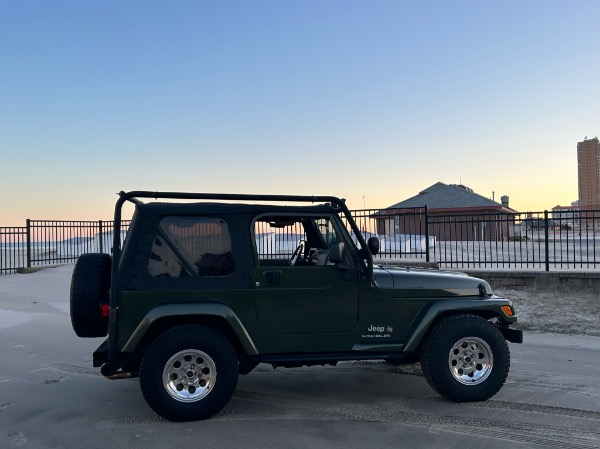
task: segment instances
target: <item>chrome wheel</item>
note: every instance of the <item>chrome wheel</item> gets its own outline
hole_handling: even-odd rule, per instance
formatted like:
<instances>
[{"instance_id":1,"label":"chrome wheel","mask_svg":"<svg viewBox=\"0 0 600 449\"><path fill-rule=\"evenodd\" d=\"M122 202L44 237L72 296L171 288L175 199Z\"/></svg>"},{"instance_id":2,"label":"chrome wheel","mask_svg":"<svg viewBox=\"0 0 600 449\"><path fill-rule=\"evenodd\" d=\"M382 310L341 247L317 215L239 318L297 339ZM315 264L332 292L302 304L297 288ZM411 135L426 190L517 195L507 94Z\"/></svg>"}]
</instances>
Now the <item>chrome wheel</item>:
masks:
<instances>
[{"instance_id":1,"label":"chrome wheel","mask_svg":"<svg viewBox=\"0 0 600 449\"><path fill-rule=\"evenodd\" d=\"M194 402L202 399L210 393L215 384L217 376L217 372L215 364L211 357L203 351L197 350L189 349L178 352L169 359L165 365L162 376L163 382L163 386L170 396L180 402Z\"/></svg>"},{"instance_id":2,"label":"chrome wheel","mask_svg":"<svg viewBox=\"0 0 600 449\"><path fill-rule=\"evenodd\" d=\"M477 337L467 337L459 340L454 344L449 353L448 362L448 366L453 377L460 383L466 385L476 385L486 380L492 371L493 367L493 354L489 345L483 340Z\"/></svg>"}]
</instances>

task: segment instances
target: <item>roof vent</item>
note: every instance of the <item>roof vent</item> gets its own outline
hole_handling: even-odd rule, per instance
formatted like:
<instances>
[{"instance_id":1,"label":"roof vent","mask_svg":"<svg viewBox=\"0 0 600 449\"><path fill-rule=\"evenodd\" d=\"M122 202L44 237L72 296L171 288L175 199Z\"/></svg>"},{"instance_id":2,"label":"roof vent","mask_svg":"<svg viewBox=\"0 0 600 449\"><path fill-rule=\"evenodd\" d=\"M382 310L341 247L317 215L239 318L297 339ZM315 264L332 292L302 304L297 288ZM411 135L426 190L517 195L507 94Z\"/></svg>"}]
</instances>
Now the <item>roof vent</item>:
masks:
<instances>
[{"instance_id":1,"label":"roof vent","mask_svg":"<svg viewBox=\"0 0 600 449\"><path fill-rule=\"evenodd\" d=\"M462 184L452 184L455 186L465 190L471 193L474 193L473 189L470 188Z\"/></svg>"}]
</instances>

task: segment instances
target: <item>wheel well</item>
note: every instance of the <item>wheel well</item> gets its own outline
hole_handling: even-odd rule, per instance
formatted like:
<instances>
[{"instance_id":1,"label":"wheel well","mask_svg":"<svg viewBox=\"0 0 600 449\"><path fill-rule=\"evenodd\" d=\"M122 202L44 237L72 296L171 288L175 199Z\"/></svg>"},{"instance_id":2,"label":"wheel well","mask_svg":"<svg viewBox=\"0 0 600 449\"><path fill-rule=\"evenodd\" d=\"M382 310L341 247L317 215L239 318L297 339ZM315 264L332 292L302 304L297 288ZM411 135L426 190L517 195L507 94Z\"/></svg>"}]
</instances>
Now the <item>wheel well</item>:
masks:
<instances>
[{"instance_id":1,"label":"wheel well","mask_svg":"<svg viewBox=\"0 0 600 449\"><path fill-rule=\"evenodd\" d=\"M153 323L140 342L135 352L136 356L134 360L131 364L138 368L145 353L149 345L160 335L168 330L181 325L192 324L197 324L209 327L225 336L229 341L238 355L238 359L242 360L247 356L237 336L227 321L223 318L219 316L209 315L198 315L194 316L186 315L184 316L171 316L162 318Z\"/></svg>"},{"instance_id":2,"label":"wheel well","mask_svg":"<svg viewBox=\"0 0 600 449\"><path fill-rule=\"evenodd\" d=\"M445 318L449 316L458 315L471 315L478 316L487 320L494 318L499 317L498 313L492 311L486 310L448 310L439 314L434 321L432 325L440 320Z\"/></svg>"},{"instance_id":3,"label":"wheel well","mask_svg":"<svg viewBox=\"0 0 600 449\"><path fill-rule=\"evenodd\" d=\"M420 354L422 347L428 336L437 323L446 318L451 316L460 315L468 315L477 316L486 320L490 320L494 318L502 319L499 314L492 311L484 310L447 310L440 313L430 324L426 332L421 339L417 347L416 352Z\"/></svg>"}]
</instances>

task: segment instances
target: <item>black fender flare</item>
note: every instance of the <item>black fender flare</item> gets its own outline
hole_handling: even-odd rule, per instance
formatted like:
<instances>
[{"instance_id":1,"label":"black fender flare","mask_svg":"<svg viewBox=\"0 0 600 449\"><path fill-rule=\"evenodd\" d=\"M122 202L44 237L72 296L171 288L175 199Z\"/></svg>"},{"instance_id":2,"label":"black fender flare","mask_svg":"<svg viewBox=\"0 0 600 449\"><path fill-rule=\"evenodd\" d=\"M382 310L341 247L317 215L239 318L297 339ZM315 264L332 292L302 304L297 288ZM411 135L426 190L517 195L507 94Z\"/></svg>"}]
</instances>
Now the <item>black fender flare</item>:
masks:
<instances>
[{"instance_id":1,"label":"black fender flare","mask_svg":"<svg viewBox=\"0 0 600 449\"><path fill-rule=\"evenodd\" d=\"M150 328L159 320L163 318L203 316L207 318L211 316L221 318L227 322L238 339L242 347L247 355L251 356L260 354L246 329L240 320L230 307L220 303L187 303L185 304L168 304L160 305L150 310L140 322L128 339L122 348L120 352L134 352Z\"/></svg>"}]
</instances>

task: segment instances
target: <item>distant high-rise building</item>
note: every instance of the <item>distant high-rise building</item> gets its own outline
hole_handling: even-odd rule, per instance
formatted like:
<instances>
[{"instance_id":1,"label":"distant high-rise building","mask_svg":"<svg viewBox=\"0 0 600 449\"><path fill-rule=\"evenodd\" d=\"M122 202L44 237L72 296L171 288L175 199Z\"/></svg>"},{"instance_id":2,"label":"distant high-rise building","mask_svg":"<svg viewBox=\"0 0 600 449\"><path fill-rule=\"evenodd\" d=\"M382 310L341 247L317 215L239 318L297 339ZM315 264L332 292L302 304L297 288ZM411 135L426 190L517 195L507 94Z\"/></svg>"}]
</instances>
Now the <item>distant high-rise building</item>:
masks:
<instances>
[{"instance_id":1,"label":"distant high-rise building","mask_svg":"<svg viewBox=\"0 0 600 449\"><path fill-rule=\"evenodd\" d=\"M577 143L578 175L578 182L579 204L582 209L595 209L600 208L600 140L596 137L592 139L586 139Z\"/></svg>"}]
</instances>

